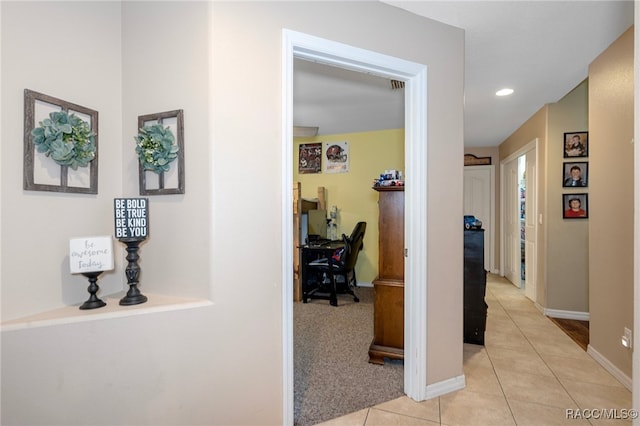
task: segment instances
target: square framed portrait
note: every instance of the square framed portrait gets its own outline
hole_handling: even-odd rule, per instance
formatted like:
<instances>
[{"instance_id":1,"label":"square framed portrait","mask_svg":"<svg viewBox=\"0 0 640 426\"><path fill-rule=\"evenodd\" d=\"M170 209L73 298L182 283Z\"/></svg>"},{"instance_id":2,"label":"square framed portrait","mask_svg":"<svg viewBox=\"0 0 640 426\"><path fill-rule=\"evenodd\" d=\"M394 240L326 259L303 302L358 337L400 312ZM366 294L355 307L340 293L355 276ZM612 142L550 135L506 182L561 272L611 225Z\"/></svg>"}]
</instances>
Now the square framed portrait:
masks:
<instances>
[{"instance_id":1,"label":"square framed portrait","mask_svg":"<svg viewBox=\"0 0 640 426\"><path fill-rule=\"evenodd\" d=\"M582 132L570 132L564 133L564 158L584 157L588 157L588 132L584 131Z\"/></svg>"},{"instance_id":2,"label":"square framed portrait","mask_svg":"<svg viewBox=\"0 0 640 426\"><path fill-rule=\"evenodd\" d=\"M588 218L588 193L569 193L562 195L563 199L563 219L583 219Z\"/></svg>"},{"instance_id":3,"label":"square framed portrait","mask_svg":"<svg viewBox=\"0 0 640 426\"><path fill-rule=\"evenodd\" d=\"M563 187L588 187L588 162L564 162L563 165Z\"/></svg>"}]
</instances>

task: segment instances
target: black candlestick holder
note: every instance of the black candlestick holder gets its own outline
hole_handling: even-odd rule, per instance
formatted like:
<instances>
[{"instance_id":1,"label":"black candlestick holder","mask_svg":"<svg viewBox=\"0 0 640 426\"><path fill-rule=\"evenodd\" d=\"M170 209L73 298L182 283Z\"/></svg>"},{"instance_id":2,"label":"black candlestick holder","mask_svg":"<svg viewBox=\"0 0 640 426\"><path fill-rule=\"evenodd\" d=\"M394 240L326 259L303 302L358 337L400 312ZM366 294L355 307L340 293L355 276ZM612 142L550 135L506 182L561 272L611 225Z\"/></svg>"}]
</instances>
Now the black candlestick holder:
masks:
<instances>
[{"instance_id":1,"label":"black candlestick holder","mask_svg":"<svg viewBox=\"0 0 640 426\"><path fill-rule=\"evenodd\" d=\"M125 297L122 298L119 302L120 305L134 305L144 303L148 300L147 297L142 294L138 288L140 268L137 262L139 258L138 252L140 240L120 240L126 244L126 248L127 254L126 259L128 262L125 272L128 281L129 289Z\"/></svg>"},{"instance_id":2,"label":"black candlestick holder","mask_svg":"<svg viewBox=\"0 0 640 426\"><path fill-rule=\"evenodd\" d=\"M97 271L93 272L86 272L82 274L89 279L89 283L88 291L90 295L89 299L82 304L78 309L86 310L98 308L102 307L106 305L106 303L97 297L96 294L100 288L97 284L97 277L104 271Z\"/></svg>"}]
</instances>

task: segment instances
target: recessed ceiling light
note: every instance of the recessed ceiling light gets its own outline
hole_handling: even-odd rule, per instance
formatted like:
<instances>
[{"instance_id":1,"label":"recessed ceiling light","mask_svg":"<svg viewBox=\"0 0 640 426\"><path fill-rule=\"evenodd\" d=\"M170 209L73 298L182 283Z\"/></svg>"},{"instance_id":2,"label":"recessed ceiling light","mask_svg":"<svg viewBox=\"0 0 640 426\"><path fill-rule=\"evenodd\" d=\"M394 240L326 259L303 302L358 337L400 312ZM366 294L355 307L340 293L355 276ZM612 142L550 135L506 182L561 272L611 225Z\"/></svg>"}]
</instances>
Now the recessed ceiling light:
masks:
<instances>
[{"instance_id":1,"label":"recessed ceiling light","mask_svg":"<svg viewBox=\"0 0 640 426\"><path fill-rule=\"evenodd\" d=\"M496 92L496 95L499 96L506 96L511 95L514 91L514 90L509 88L505 88Z\"/></svg>"}]
</instances>

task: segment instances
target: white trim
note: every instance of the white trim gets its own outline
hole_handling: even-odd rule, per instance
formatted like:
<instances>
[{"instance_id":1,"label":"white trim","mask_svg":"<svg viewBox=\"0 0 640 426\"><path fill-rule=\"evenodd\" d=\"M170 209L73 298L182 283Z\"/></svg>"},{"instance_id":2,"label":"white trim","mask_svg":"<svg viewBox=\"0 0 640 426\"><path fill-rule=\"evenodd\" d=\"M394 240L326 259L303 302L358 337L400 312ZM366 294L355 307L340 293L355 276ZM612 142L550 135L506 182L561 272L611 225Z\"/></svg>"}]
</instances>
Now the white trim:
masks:
<instances>
[{"instance_id":1,"label":"white trim","mask_svg":"<svg viewBox=\"0 0 640 426\"><path fill-rule=\"evenodd\" d=\"M590 316L589 312L570 311L564 310L560 310L543 308L543 314L550 317L555 318L568 319L585 321L589 321Z\"/></svg>"},{"instance_id":2,"label":"white trim","mask_svg":"<svg viewBox=\"0 0 640 426\"><path fill-rule=\"evenodd\" d=\"M537 148L537 144L538 138L535 138L535 139L531 141L504 159L500 161L501 166L502 165L514 160L532 150Z\"/></svg>"},{"instance_id":3,"label":"white trim","mask_svg":"<svg viewBox=\"0 0 640 426\"><path fill-rule=\"evenodd\" d=\"M491 272L496 270L495 261L495 253L496 243L495 239L496 219L495 203L496 199L495 188L495 165L491 164L490 166L490 183L491 187L490 192L490 205L491 212L490 217L491 227L492 231L490 237L490 259L489 263Z\"/></svg>"},{"instance_id":4,"label":"white trim","mask_svg":"<svg viewBox=\"0 0 640 426\"><path fill-rule=\"evenodd\" d=\"M489 244L490 248L489 253L489 271L493 273L498 273L495 264L495 239L496 221L495 200L496 202L495 193L495 164L490 165L464 166L466 170L489 170L490 200L490 220L489 220L491 232L489 234Z\"/></svg>"},{"instance_id":5,"label":"white trim","mask_svg":"<svg viewBox=\"0 0 640 426\"><path fill-rule=\"evenodd\" d=\"M405 188L405 233L404 238L407 255L405 261L404 358L404 389L407 396L418 401L426 399L427 369L427 291L428 285L427 266L429 259L427 248L428 235L427 226L427 144L427 66L415 64L414 75L406 80L405 87L405 174L408 184Z\"/></svg>"},{"instance_id":6,"label":"white trim","mask_svg":"<svg viewBox=\"0 0 640 426\"><path fill-rule=\"evenodd\" d=\"M535 290L535 298L534 303L537 302L538 285L537 280L537 271L540 260L538 254L539 248L540 210L539 212L538 194L540 190L540 174L539 170L540 162L540 153L538 145L539 139L536 138L531 141L507 157L500 161L500 253L500 276L505 276L505 252L504 247L506 247L505 240L505 173L504 169L505 165L532 150L535 150L536 156L536 176L534 200L535 206L535 213L536 217L535 224L536 263Z\"/></svg>"},{"instance_id":7,"label":"white trim","mask_svg":"<svg viewBox=\"0 0 640 426\"><path fill-rule=\"evenodd\" d=\"M504 218L505 216L505 205L504 201L505 193L504 183L505 166L506 162L501 161L499 165L500 193L500 204L499 208L500 214L500 235L499 239L500 243L499 274L501 277L505 277L505 230L504 232L505 224Z\"/></svg>"},{"instance_id":8,"label":"white trim","mask_svg":"<svg viewBox=\"0 0 640 426\"><path fill-rule=\"evenodd\" d=\"M282 110L282 202L282 290L283 306L282 310L283 392L283 424L293 424L293 273L292 232L293 138L293 58L297 57L339 67L373 74L405 82L405 176L412 184L405 187L405 244L409 254L405 262L405 327L404 376L405 394L416 401L426 399L427 331L427 316L426 312L428 280L426 269L427 261L427 187L426 183L427 131L427 70L426 66L301 33L284 29L282 40L282 85L283 89Z\"/></svg>"},{"instance_id":9,"label":"white trim","mask_svg":"<svg viewBox=\"0 0 640 426\"><path fill-rule=\"evenodd\" d=\"M631 391L632 387L632 382L631 378L618 368L590 345L588 345L587 352L592 358L606 370L610 373L624 386Z\"/></svg>"},{"instance_id":10,"label":"white trim","mask_svg":"<svg viewBox=\"0 0 640 426\"><path fill-rule=\"evenodd\" d=\"M282 133L283 137L281 189L282 197L282 216L281 229L283 240L282 245L282 269L281 273L283 278L282 291L282 358L283 394L282 398L283 410L282 416L284 425L294 425L293 391L294 387L293 348L293 240L293 192L293 165L291 160L293 149L293 63L295 38L284 30L282 40L282 108L283 114Z\"/></svg>"},{"instance_id":11,"label":"white trim","mask_svg":"<svg viewBox=\"0 0 640 426\"><path fill-rule=\"evenodd\" d=\"M429 385L427 387L425 390L426 399L430 399L453 392L465 388L466 382L465 375L461 375L453 378L449 379Z\"/></svg>"}]
</instances>

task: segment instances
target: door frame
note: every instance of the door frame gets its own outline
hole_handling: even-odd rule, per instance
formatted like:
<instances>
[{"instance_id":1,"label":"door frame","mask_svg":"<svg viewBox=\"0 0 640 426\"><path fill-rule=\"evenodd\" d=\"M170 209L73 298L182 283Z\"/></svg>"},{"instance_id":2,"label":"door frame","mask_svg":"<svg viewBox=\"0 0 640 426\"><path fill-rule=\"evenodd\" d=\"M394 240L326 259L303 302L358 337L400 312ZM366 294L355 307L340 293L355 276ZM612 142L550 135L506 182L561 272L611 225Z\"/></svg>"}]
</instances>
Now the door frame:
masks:
<instances>
[{"instance_id":1,"label":"door frame","mask_svg":"<svg viewBox=\"0 0 640 426\"><path fill-rule=\"evenodd\" d=\"M496 217L495 206L496 202L495 197L495 165L491 164L492 165L465 166L464 170L485 170L489 172L490 198L490 217L488 223L490 226L491 231L488 235L489 240L488 261L490 267L488 271L494 273L497 271L495 259L495 242L496 226L495 215Z\"/></svg>"},{"instance_id":2,"label":"door frame","mask_svg":"<svg viewBox=\"0 0 640 426\"><path fill-rule=\"evenodd\" d=\"M411 398L418 401L427 399L427 315L426 311L428 280L426 266L428 262L427 241L427 66L286 29L284 29L282 40L282 136L282 239L282 282L283 417L284 424L293 424L293 247L293 211L292 207L293 163L293 62L295 57L356 71L369 73L405 82L405 175L409 183L405 188L405 236L404 383L404 392Z\"/></svg>"},{"instance_id":3,"label":"door frame","mask_svg":"<svg viewBox=\"0 0 640 426\"><path fill-rule=\"evenodd\" d=\"M505 202L506 198L505 191L506 186L505 179L505 165L530 151L535 150L536 170L539 167L540 161L539 138L535 138L512 154L500 161L500 242L501 246L500 255L500 275L504 277L505 265L505 249L507 245L505 240L506 236L505 230L506 222L506 206ZM539 232L541 217L539 210L538 195L539 187L539 173L536 173L535 180L535 190L533 196L534 209L536 217L534 221L535 245L536 254L534 267L536 272L534 280L537 280L537 275L539 258L538 253ZM534 290L534 303L537 303L537 282L533 282Z\"/></svg>"}]
</instances>

